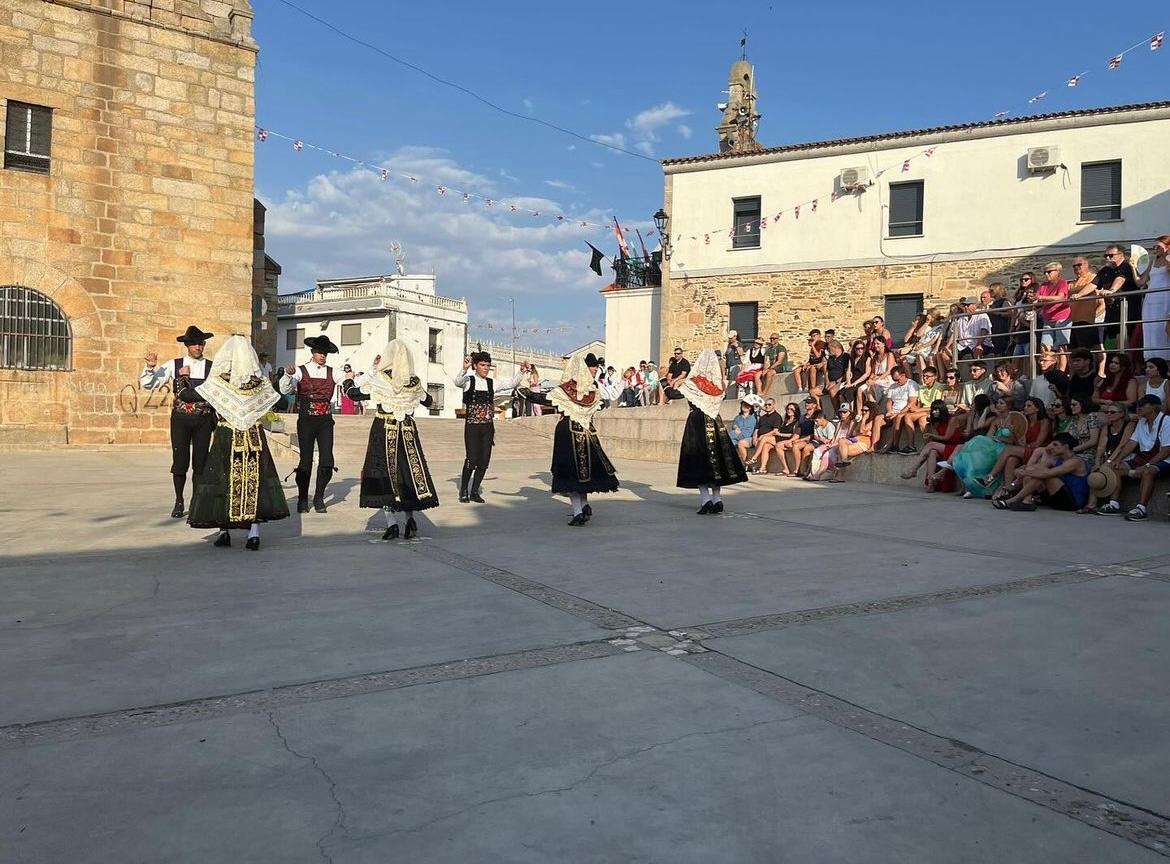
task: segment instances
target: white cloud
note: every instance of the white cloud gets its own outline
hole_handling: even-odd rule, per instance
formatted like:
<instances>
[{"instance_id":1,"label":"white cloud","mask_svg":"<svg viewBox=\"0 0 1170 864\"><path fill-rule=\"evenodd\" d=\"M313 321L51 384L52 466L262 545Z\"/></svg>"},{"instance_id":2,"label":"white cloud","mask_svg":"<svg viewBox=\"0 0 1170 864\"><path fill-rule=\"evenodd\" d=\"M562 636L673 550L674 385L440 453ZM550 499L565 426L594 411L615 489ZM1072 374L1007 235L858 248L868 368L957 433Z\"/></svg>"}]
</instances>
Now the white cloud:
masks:
<instances>
[{"instance_id":1,"label":"white cloud","mask_svg":"<svg viewBox=\"0 0 1170 864\"><path fill-rule=\"evenodd\" d=\"M625 148L627 144L625 135L619 132L618 133L606 134L602 133L590 135L591 139L599 143L618 147Z\"/></svg>"},{"instance_id":2,"label":"white cloud","mask_svg":"<svg viewBox=\"0 0 1170 864\"><path fill-rule=\"evenodd\" d=\"M505 297L516 296L536 325L545 329L573 326L573 333L535 334L520 341L561 350L578 343L584 323L599 326L604 314L599 289L606 283L588 270L589 253L584 241L603 242L597 231L572 224L555 225L547 218L561 212L561 203L547 197L506 198L523 209L542 210L542 218L510 213L507 207L486 208L481 200L466 204L456 194L437 195L436 182L484 195L495 195L490 180L462 167L440 151L406 147L384 160L392 172L390 181L382 182L376 172L360 169L318 175L279 196L260 195L268 209L266 217L267 252L282 265L281 290L287 292L309 289L316 279L342 275L391 273L394 266L388 244L397 239L405 248L409 270L436 273L439 294L469 298L471 322L482 321L489 310L507 307ZM606 220L600 212L573 214L597 224ZM413 185L404 177L416 170L420 181Z\"/></svg>"},{"instance_id":3,"label":"white cloud","mask_svg":"<svg viewBox=\"0 0 1170 864\"><path fill-rule=\"evenodd\" d=\"M567 182L559 180L546 180L543 181L545 185L558 189L576 191L576 187Z\"/></svg>"},{"instance_id":4,"label":"white cloud","mask_svg":"<svg viewBox=\"0 0 1170 864\"><path fill-rule=\"evenodd\" d=\"M677 127L677 131L683 138L688 140L692 137L693 131L690 126L683 124L679 124Z\"/></svg>"},{"instance_id":5,"label":"white cloud","mask_svg":"<svg viewBox=\"0 0 1170 864\"><path fill-rule=\"evenodd\" d=\"M519 182L519 178L507 172L505 169L501 168L498 172L499 176L507 180L514 182Z\"/></svg>"},{"instance_id":6,"label":"white cloud","mask_svg":"<svg viewBox=\"0 0 1170 864\"><path fill-rule=\"evenodd\" d=\"M534 111L534 105L533 101L529 98L523 98L522 103L526 112L530 115L532 115Z\"/></svg>"},{"instance_id":7,"label":"white cloud","mask_svg":"<svg viewBox=\"0 0 1170 864\"><path fill-rule=\"evenodd\" d=\"M624 125L629 134L619 132L594 134L590 136L593 140L625 149L631 147L648 156L654 156L655 145L660 139L660 133L663 128L691 114L689 110L668 101L643 110L626 120ZM677 128L684 138L689 138L691 133L690 127L680 123Z\"/></svg>"}]
</instances>

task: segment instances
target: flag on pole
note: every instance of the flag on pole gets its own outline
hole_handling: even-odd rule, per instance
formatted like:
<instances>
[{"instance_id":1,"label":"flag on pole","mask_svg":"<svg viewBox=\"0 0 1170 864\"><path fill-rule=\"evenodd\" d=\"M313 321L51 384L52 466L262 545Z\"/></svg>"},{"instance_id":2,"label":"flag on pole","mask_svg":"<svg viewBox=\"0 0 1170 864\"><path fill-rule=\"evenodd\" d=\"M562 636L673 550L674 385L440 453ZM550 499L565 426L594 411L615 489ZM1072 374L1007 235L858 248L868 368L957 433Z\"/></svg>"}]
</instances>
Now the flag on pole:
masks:
<instances>
[{"instance_id":1,"label":"flag on pole","mask_svg":"<svg viewBox=\"0 0 1170 864\"><path fill-rule=\"evenodd\" d=\"M635 228L643 254L644 260L648 262L650 261L650 255L647 249L639 229Z\"/></svg>"},{"instance_id":2,"label":"flag on pole","mask_svg":"<svg viewBox=\"0 0 1170 864\"><path fill-rule=\"evenodd\" d=\"M1122 62L1123 55L1119 54L1111 58L1108 62L1108 68L1112 70L1118 69Z\"/></svg>"},{"instance_id":3,"label":"flag on pole","mask_svg":"<svg viewBox=\"0 0 1170 864\"><path fill-rule=\"evenodd\" d=\"M592 250L592 254L590 263L590 267L598 276L602 275L601 263L605 256L603 253L591 244L586 241L586 245Z\"/></svg>"},{"instance_id":4,"label":"flag on pole","mask_svg":"<svg viewBox=\"0 0 1170 864\"><path fill-rule=\"evenodd\" d=\"M614 230L618 242L620 253L623 258L628 258L632 257L627 243L619 223L614 216Z\"/></svg>"}]
</instances>

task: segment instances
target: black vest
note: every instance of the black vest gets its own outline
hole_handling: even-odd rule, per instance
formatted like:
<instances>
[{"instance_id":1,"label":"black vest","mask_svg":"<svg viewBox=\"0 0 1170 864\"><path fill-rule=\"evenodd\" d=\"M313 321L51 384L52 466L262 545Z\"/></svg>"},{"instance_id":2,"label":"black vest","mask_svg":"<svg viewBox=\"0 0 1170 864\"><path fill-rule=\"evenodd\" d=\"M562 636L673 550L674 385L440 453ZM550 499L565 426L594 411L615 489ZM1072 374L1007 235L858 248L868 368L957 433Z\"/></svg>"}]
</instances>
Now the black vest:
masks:
<instances>
[{"instance_id":1,"label":"black vest","mask_svg":"<svg viewBox=\"0 0 1170 864\"><path fill-rule=\"evenodd\" d=\"M194 369L191 358L186 358L176 358L173 362L174 366L173 371L173 379L177 382L180 378L179 370L185 365L192 369L192 374L186 377L193 389L206 381L206 375L199 377L194 373ZM204 372L210 371L211 362L204 359Z\"/></svg>"},{"instance_id":2,"label":"black vest","mask_svg":"<svg viewBox=\"0 0 1170 864\"><path fill-rule=\"evenodd\" d=\"M472 372L471 381L471 386L464 389L463 394L463 403L465 407L478 403L482 404L485 403L491 404L494 400L494 379L490 378L486 378L487 386L487 390L483 391L476 389L475 382L476 375Z\"/></svg>"}]
</instances>

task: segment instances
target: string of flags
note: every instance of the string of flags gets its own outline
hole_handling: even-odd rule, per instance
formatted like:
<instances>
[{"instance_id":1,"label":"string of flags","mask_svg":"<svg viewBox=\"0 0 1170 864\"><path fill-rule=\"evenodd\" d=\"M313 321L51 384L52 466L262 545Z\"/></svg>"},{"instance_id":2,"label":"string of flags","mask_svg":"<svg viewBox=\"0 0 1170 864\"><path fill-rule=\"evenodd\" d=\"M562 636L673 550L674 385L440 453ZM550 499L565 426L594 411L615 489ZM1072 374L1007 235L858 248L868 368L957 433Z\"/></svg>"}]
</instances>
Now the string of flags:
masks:
<instances>
[{"instance_id":1,"label":"string of flags","mask_svg":"<svg viewBox=\"0 0 1170 864\"><path fill-rule=\"evenodd\" d=\"M468 324L468 330L474 330L510 334L514 332L518 335L542 335L561 334L583 330L591 331L604 329L603 325L586 324L576 325L572 327L565 326L555 327L518 327L514 330L508 323L474 322Z\"/></svg>"},{"instance_id":2,"label":"string of flags","mask_svg":"<svg viewBox=\"0 0 1170 864\"><path fill-rule=\"evenodd\" d=\"M1111 56L1106 63L1107 70L1117 70L1121 65L1126 55L1147 46L1150 51L1157 51L1163 46L1164 38L1164 32L1160 31L1138 42L1121 52ZM1075 88L1081 84L1086 75L1090 75L1092 70L1088 69L1072 76L1065 81L1065 85L1069 88ZM1049 91L1045 90L1027 99L1027 105L1035 105L1049 96ZM993 115L993 119L1003 119L1012 115L1013 111L1000 111Z\"/></svg>"},{"instance_id":3,"label":"string of flags","mask_svg":"<svg viewBox=\"0 0 1170 864\"><path fill-rule=\"evenodd\" d=\"M256 126L257 141L266 142L271 138L281 139L290 143L295 152L300 153L307 149L320 152L348 162L356 167L377 174L382 182L397 181L415 185L431 186L440 197L446 197L450 194L461 197L463 203L480 205L498 212L505 212L545 220L552 225L566 225L593 230L609 230L612 226L607 223L599 223L558 212L536 210L516 202L483 196L470 191L454 189L442 184L434 184L413 173L380 166L338 151L311 143L300 138L296 138L268 128Z\"/></svg>"}]
</instances>

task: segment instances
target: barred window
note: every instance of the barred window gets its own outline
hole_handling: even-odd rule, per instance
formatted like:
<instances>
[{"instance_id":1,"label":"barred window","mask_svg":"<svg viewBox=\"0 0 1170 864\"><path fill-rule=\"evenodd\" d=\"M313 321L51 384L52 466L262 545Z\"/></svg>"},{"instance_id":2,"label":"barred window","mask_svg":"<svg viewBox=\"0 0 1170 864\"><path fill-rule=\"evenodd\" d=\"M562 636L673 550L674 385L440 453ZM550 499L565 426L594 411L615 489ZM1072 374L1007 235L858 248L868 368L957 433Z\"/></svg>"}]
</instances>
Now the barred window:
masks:
<instances>
[{"instance_id":1,"label":"barred window","mask_svg":"<svg viewBox=\"0 0 1170 864\"><path fill-rule=\"evenodd\" d=\"M48 297L36 291L20 286L0 286L0 368L9 368L31 370L71 370L71 330L67 319L58 306Z\"/></svg>"},{"instance_id":2,"label":"barred window","mask_svg":"<svg viewBox=\"0 0 1170 864\"><path fill-rule=\"evenodd\" d=\"M4 149L4 168L48 174L50 167L52 108L9 100L7 104Z\"/></svg>"}]
</instances>

